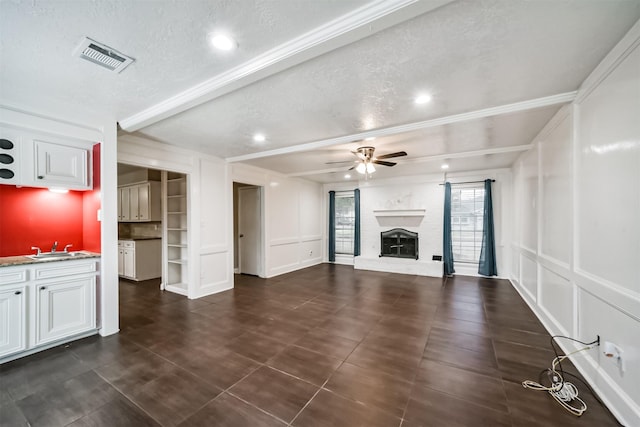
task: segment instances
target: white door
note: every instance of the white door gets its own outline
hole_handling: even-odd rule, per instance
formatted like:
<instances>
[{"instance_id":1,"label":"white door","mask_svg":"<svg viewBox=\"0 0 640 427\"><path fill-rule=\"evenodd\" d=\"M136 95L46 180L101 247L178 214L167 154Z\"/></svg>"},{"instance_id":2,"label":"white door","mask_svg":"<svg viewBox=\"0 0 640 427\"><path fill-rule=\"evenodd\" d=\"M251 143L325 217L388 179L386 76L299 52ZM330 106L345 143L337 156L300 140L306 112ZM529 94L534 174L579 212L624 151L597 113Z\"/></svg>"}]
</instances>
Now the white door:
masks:
<instances>
[{"instance_id":1,"label":"white door","mask_svg":"<svg viewBox=\"0 0 640 427\"><path fill-rule=\"evenodd\" d=\"M260 275L261 247L261 187L242 187L238 189L238 218L239 266L240 273L255 275Z\"/></svg>"}]
</instances>

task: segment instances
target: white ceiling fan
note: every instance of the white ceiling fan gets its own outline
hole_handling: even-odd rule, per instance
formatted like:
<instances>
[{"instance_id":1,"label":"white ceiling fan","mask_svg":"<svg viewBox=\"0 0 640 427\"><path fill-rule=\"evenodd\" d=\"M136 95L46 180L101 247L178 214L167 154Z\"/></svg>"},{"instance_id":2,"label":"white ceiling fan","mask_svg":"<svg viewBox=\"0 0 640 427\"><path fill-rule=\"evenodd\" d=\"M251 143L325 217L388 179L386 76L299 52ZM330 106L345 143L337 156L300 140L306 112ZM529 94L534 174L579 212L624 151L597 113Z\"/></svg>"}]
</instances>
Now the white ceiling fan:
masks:
<instances>
[{"instance_id":1,"label":"white ceiling fan","mask_svg":"<svg viewBox=\"0 0 640 427\"><path fill-rule=\"evenodd\" d=\"M396 165L398 163L382 160L385 159L407 156L406 152L402 151L376 156L374 156L375 147L369 146L362 146L351 152L358 157L358 160L354 161L355 164L348 170L356 169L357 173L364 174L366 179L367 177L376 170L374 164L391 167ZM325 164L346 163L348 161L340 161L338 162L328 162Z\"/></svg>"}]
</instances>

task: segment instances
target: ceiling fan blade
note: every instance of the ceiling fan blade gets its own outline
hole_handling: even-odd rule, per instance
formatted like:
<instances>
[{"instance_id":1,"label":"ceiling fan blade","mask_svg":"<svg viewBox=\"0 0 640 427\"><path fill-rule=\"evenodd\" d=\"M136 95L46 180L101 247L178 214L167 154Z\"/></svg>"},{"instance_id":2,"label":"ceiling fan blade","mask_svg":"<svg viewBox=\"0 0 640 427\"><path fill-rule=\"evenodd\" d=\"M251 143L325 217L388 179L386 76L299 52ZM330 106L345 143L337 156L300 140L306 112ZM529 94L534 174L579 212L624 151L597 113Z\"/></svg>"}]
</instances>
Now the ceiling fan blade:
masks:
<instances>
[{"instance_id":1,"label":"ceiling fan blade","mask_svg":"<svg viewBox=\"0 0 640 427\"><path fill-rule=\"evenodd\" d=\"M396 152L382 155L376 156L377 159L383 159L392 158L396 157L407 156L407 153L404 151L398 151L400 152Z\"/></svg>"},{"instance_id":2,"label":"ceiling fan blade","mask_svg":"<svg viewBox=\"0 0 640 427\"><path fill-rule=\"evenodd\" d=\"M339 161L325 162L325 164L335 164L348 163L352 163L356 161L351 160L347 160L345 161Z\"/></svg>"},{"instance_id":3,"label":"ceiling fan blade","mask_svg":"<svg viewBox=\"0 0 640 427\"><path fill-rule=\"evenodd\" d=\"M372 163L387 166L393 166L397 164L398 163L385 161L376 160L372 160Z\"/></svg>"}]
</instances>

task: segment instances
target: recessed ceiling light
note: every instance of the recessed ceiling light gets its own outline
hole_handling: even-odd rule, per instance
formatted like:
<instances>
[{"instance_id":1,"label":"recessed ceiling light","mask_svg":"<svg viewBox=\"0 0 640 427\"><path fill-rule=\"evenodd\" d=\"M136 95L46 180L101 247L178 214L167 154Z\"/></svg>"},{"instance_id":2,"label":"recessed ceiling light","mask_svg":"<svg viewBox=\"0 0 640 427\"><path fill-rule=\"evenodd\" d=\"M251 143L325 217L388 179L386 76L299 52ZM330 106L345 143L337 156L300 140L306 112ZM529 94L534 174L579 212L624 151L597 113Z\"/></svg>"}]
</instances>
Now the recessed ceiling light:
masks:
<instances>
[{"instance_id":1,"label":"recessed ceiling light","mask_svg":"<svg viewBox=\"0 0 640 427\"><path fill-rule=\"evenodd\" d=\"M255 134L253 137L253 141L256 142L260 143L266 141L266 139L265 135L261 134Z\"/></svg>"},{"instance_id":2,"label":"recessed ceiling light","mask_svg":"<svg viewBox=\"0 0 640 427\"><path fill-rule=\"evenodd\" d=\"M344 177L346 179L350 179L351 177L351 175L349 174L345 174Z\"/></svg>"},{"instance_id":3,"label":"recessed ceiling light","mask_svg":"<svg viewBox=\"0 0 640 427\"><path fill-rule=\"evenodd\" d=\"M416 104L420 105L429 103L432 99L431 95L427 94L419 94L414 100L415 104Z\"/></svg>"},{"instance_id":4,"label":"recessed ceiling light","mask_svg":"<svg viewBox=\"0 0 640 427\"><path fill-rule=\"evenodd\" d=\"M371 141L376 139L376 137L368 137L363 140L367 141Z\"/></svg>"},{"instance_id":5,"label":"recessed ceiling light","mask_svg":"<svg viewBox=\"0 0 640 427\"><path fill-rule=\"evenodd\" d=\"M227 34L223 33L210 33L209 36L209 40L212 46L218 50L229 51L236 49L238 47L238 43L232 37Z\"/></svg>"},{"instance_id":6,"label":"recessed ceiling light","mask_svg":"<svg viewBox=\"0 0 640 427\"><path fill-rule=\"evenodd\" d=\"M449 165L445 163L446 164L442 164L441 167L441 169L448 169L449 167Z\"/></svg>"}]
</instances>

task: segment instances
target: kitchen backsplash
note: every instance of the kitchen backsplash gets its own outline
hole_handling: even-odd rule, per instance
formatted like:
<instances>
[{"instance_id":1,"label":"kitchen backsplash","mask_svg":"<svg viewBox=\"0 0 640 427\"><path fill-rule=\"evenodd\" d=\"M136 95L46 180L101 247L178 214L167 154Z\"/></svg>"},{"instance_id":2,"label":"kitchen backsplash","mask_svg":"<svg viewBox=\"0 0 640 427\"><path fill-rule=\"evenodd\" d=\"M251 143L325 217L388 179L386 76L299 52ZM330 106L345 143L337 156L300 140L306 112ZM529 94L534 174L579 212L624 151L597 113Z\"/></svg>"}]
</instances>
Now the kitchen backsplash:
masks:
<instances>
[{"instance_id":1,"label":"kitchen backsplash","mask_svg":"<svg viewBox=\"0 0 640 427\"><path fill-rule=\"evenodd\" d=\"M118 234L119 238L144 237L156 237L160 238L162 235L162 229L161 222L147 222L143 223L119 223Z\"/></svg>"}]
</instances>

